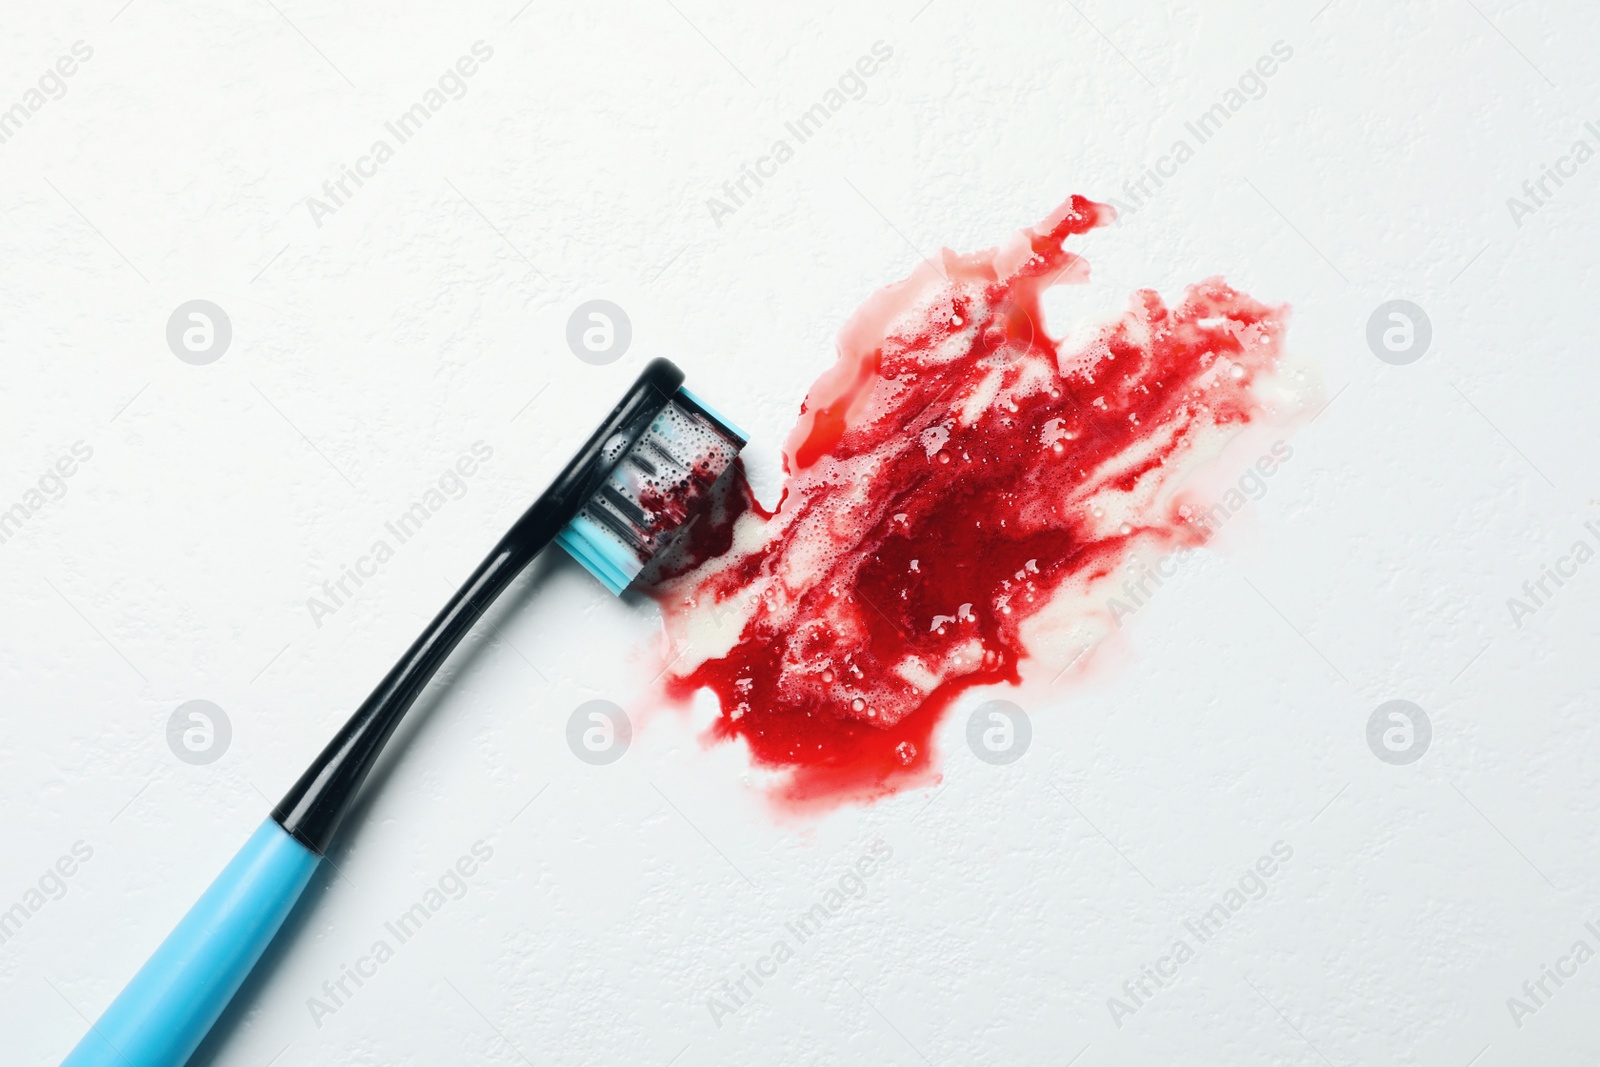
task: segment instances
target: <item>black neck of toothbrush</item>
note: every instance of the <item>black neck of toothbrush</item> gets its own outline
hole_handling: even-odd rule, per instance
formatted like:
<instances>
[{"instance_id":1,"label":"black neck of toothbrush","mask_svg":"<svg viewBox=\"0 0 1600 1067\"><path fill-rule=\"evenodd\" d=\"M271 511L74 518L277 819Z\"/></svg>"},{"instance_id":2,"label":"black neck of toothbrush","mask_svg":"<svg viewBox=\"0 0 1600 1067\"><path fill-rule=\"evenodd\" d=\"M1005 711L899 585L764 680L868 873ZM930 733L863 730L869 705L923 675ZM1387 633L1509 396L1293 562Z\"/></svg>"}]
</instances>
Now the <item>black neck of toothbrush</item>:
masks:
<instances>
[{"instance_id":1,"label":"black neck of toothbrush","mask_svg":"<svg viewBox=\"0 0 1600 1067\"><path fill-rule=\"evenodd\" d=\"M509 583L576 515L616 461L643 434L683 383L683 373L668 360L652 360L627 394L557 478L499 542L273 810L273 818L296 839L320 856L326 851L364 781L399 722L449 654Z\"/></svg>"}]
</instances>

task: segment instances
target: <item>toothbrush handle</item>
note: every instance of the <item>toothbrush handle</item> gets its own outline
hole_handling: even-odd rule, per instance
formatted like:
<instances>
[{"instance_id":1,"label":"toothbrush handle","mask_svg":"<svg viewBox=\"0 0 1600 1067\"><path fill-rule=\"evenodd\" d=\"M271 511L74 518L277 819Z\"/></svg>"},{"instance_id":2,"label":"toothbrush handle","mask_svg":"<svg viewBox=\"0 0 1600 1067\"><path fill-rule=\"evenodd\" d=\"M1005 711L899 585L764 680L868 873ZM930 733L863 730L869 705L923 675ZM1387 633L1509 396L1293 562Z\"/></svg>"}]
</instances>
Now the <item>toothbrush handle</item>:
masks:
<instances>
[{"instance_id":1,"label":"toothbrush handle","mask_svg":"<svg viewBox=\"0 0 1600 1067\"><path fill-rule=\"evenodd\" d=\"M305 887L321 859L269 818L249 839L68 1056L61 1067L179 1067L187 1061L263 953Z\"/></svg>"}]
</instances>

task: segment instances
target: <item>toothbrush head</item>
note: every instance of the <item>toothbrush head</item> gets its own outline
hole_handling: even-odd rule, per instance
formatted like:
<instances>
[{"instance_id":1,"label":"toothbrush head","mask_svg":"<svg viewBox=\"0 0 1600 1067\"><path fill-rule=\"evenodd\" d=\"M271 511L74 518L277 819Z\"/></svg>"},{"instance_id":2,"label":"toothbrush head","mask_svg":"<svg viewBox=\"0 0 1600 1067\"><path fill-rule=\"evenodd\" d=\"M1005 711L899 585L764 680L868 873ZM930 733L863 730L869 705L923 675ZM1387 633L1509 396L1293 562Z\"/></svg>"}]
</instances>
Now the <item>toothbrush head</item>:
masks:
<instances>
[{"instance_id":1,"label":"toothbrush head","mask_svg":"<svg viewBox=\"0 0 1600 1067\"><path fill-rule=\"evenodd\" d=\"M620 595L650 560L677 539L695 518L714 484L731 465L749 438L682 385L683 373L665 359L652 362L586 448L594 450L592 487L576 513L556 535L556 542L614 593Z\"/></svg>"}]
</instances>

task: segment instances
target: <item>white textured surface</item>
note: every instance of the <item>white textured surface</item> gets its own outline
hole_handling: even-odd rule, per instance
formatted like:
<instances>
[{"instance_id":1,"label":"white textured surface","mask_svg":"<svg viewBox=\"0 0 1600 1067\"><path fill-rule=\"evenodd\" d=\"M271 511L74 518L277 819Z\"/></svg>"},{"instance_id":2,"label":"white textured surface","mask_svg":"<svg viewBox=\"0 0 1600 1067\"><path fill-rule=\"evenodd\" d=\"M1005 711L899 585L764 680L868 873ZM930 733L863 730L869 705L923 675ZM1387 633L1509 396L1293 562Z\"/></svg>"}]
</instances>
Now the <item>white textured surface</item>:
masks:
<instances>
[{"instance_id":1,"label":"white textured surface","mask_svg":"<svg viewBox=\"0 0 1600 1067\"><path fill-rule=\"evenodd\" d=\"M1505 1003L1597 920L1592 652L1600 567L1586 566L1519 629L1505 604L1594 519L1593 316L1600 163L1588 164L1518 228L1504 203L1598 119L1593 5L1486 0L1004 5L945 0L779 12L723 2L337 5L110 0L12 9L2 47L1 109L81 39L94 55L0 150L1 510L81 440L94 454L0 551L4 909L80 840L94 855L0 947L0 1022L7 1063L54 1064L117 990L352 707L650 355L680 359L694 387L755 435L749 460L765 488L803 388L831 359L831 334L861 299L937 246L984 248L1074 193L1115 197L1277 40L1294 56L1145 207L1085 243L1097 281L1069 301L1084 312L1219 272L1254 296L1295 305L1291 344L1337 396L1248 514L1135 618L1085 677L1017 696L1033 714L1033 749L1009 769L981 764L963 745L965 702L942 732L947 786L802 825L775 824L743 783L740 752L699 748L692 724L647 706L658 624L559 559L537 567L432 690L335 859L199 1061L225 1065L486 1063L1580 1064L1593 1060L1600 964L1587 964L1519 1028ZM749 203L715 226L703 204L880 39L894 57ZM348 604L315 626L305 601L480 439L494 456ZM494 56L347 204L316 227L304 203L480 39ZM719 1028L706 1003L880 839L892 852L856 899ZM1294 856L1165 989L1117 1027L1106 1005L1279 840ZM307 1003L480 838L494 857L336 1013L314 1021ZM594 697L625 704L639 727L632 750L606 768L580 764L563 740L571 709ZM1364 741L1368 714L1391 697L1417 701L1435 720L1433 749L1407 768L1379 762ZM588 367L565 348L567 314L595 296L627 308L635 339L620 364ZM1367 351L1367 316L1394 296L1426 307L1436 336L1420 363L1390 367ZM209 367L180 363L163 338L171 310L195 297L221 304L233 322L233 346ZM220 761L188 766L167 748L167 716L196 697L224 707L235 735Z\"/></svg>"}]
</instances>

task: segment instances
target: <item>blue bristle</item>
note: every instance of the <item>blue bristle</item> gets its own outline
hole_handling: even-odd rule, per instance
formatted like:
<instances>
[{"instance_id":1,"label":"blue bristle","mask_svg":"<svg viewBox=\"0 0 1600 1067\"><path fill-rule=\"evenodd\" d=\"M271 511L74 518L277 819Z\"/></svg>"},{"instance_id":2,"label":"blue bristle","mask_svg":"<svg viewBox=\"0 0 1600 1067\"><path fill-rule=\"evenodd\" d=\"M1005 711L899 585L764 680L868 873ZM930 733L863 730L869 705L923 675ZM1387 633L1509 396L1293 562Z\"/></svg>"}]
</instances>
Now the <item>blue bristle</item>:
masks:
<instances>
[{"instance_id":1,"label":"blue bristle","mask_svg":"<svg viewBox=\"0 0 1600 1067\"><path fill-rule=\"evenodd\" d=\"M731 465L747 439L743 433L686 389L680 389L629 451L618 460L599 489L555 540L614 594L620 595L652 558L674 540L717 479Z\"/></svg>"}]
</instances>

